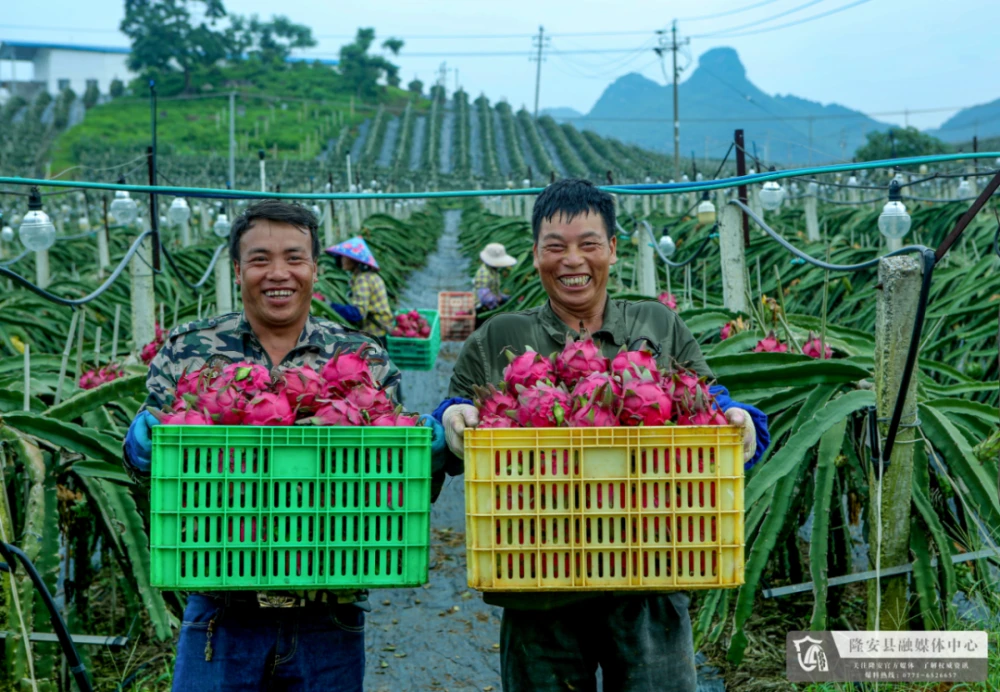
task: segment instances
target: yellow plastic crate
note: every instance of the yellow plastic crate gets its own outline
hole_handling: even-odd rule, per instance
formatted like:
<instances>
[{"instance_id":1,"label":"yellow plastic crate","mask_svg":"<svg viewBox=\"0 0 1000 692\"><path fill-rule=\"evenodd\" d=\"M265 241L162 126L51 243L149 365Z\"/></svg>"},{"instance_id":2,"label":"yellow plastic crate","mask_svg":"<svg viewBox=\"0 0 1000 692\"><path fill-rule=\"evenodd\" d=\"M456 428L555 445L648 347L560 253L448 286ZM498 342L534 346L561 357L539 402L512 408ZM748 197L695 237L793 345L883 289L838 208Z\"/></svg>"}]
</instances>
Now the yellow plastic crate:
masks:
<instances>
[{"instance_id":1,"label":"yellow plastic crate","mask_svg":"<svg viewBox=\"0 0 1000 692\"><path fill-rule=\"evenodd\" d=\"M482 591L684 590L735 587L744 583L744 479L741 429L730 426L466 430L465 463L468 585Z\"/></svg>"}]
</instances>

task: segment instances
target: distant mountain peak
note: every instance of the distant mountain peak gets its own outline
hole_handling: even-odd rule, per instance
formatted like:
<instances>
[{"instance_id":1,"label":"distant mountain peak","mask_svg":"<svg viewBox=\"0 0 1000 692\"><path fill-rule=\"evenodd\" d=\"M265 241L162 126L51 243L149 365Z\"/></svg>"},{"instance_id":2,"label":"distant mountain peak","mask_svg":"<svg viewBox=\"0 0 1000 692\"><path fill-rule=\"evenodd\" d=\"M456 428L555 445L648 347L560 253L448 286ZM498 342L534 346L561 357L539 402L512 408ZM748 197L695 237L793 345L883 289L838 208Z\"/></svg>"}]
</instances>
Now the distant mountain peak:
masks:
<instances>
[{"instance_id":1,"label":"distant mountain peak","mask_svg":"<svg viewBox=\"0 0 1000 692\"><path fill-rule=\"evenodd\" d=\"M742 80L746 80L746 70L741 61L736 50L728 47L720 47L709 50L699 57L699 68L704 68L721 77Z\"/></svg>"}]
</instances>

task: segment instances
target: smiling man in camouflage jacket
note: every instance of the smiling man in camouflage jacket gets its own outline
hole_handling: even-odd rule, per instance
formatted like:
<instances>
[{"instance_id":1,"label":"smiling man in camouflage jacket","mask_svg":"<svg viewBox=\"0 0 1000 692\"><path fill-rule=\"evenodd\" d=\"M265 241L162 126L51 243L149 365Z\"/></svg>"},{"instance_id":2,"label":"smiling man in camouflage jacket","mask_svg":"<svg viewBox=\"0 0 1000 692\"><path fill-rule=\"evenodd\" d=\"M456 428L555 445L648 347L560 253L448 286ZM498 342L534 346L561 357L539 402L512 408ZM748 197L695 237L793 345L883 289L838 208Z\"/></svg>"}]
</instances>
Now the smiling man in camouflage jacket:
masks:
<instances>
[{"instance_id":1,"label":"smiling man in camouflage jacket","mask_svg":"<svg viewBox=\"0 0 1000 692\"><path fill-rule=\"evenodd\" d=\"M269 367L309 365L317 370L340 350L356 351L363 346L373 374L395 401L400 375L380 345L370 336L309 315L319 253L316 217L302 206L271 200L252 204L232 225L229 248L244 306L244 313L233 313L189 323L173 330L152 362L147 380L149 395L142 410L131 425L125 443L125 464L137 481L148 483L151 451L151 429L157 421L146 407L163 408L171 403L178 378L205 366L244 361ZM364 668L364 611L368 609L365 591L325 591L316 592L217 592L189 595L178 644L173 683L173 690L316 689L361 692ZM444 435L435 430L442 446Z\"/></svg>"}]
</instances>

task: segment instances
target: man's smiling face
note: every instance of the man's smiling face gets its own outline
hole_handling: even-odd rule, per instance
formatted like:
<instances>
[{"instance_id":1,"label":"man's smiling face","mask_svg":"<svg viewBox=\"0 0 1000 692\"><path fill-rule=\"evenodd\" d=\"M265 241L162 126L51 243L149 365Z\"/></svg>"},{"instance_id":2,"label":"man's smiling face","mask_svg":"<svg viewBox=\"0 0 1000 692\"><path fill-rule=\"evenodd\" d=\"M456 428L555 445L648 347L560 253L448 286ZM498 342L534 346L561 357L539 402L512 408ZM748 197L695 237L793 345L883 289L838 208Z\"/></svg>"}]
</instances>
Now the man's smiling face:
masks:
<instances>
[{"instance_id":1,"label":"man's smiling face","mask_svg":"<svg viewBox=\"0 0 1000 692\"><path fill-rule=\"evenodd\" d=\"M609 238L602 217L594 212L585 212L570 219L560 213L541 223L537 241L533 248L534 264L544 288L554 306L575 315L585 315L594 310L604 299L611 266L617 262L615 237Z\"/></svg>"}]
</instances>

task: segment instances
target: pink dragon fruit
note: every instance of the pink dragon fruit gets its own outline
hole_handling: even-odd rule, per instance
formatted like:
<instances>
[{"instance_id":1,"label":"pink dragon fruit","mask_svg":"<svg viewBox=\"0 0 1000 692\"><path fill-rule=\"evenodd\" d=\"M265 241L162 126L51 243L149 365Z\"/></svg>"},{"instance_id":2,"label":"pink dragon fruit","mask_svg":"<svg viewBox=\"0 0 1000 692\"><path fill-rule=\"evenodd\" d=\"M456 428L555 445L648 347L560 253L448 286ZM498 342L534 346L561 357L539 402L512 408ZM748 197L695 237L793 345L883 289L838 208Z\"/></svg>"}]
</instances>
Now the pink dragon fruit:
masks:
<instances>
[{"instance_id":1,"label":"pink dragon fruit","mask_svg":"<svg viewBox=\"0 0 1000 692\"><path fill-rule=\"evenodd\" d=\"M788 351L788 345L779 341L774 331L772 329L766 338L758 342L754 349L754 352L772 352L783 353Z\"/></svg>"},{"instance_id":2,"label":"pink dragon fruit","mask_svg":"<svg viewBox=\"0 0 1000 692\"><path fill-rule=\"evenodd\" d=\"M364 413L366 417L373 419L380 416L389 414L393 412L394 406L388 395L384 391L368 385L358 385L344 395L344 400L350 403L356 408Z\"/></svg>"},{"instance_id":3,"label":"pink dragon fruit","mask_svg":"<svg viewBox=\"0 0 1000 692\"><path fill-rule=\"evenodd\" d=\"M314 369L308 366L286 368L282 374L280 384L287 399L293 410L297 410L303 413L313 413L319 404L318 400L323 394L327 384Z\"/></svg>"},{"instance_id":4,"label":"pink dragon fruit","mask_svg":"<svg viewBox=\"0 0 1000 692\"><path fill-rule=\"evenodd\" d=\"M334 400L321 406L312 417L303 419L296 422L307 424L330 426L359 426L364 424L362 413L354 404L345 400Z\"/></svg>"},{"instance_id":5,"label":"pink dragon fruit","mask_svg":"<svg viewBox=\"0 0 1000 692\"><path fill-rule=\"evenodd\" d=\"M94 370L90 370L81 375L79 383L80 389L87 390L92 389L103 383L96 372Z\"/></svg>"},{"instance_id":6,"label":"pink dragon fruit","mask_svg":"<svg viewBox=\"0 0 1000 692\"><path fill-rule=\"evenodd\" d=\"M666 292L662 292L658 297L659 302L660 302L672 310L676 311L677 309L676 297L671 293Z\"/></svg>"},{"instance_id":7,"label":"pink dragon fruit","mask_svg":"<svg viewBox=\"0 0 1000 692\"><path fill-rule=\"evenodd\" d=\"M214 425L212 418L203 413L192 410L186 410L178 412L164 415L160 422L166 425Z\"/></svg>"},{"instance_id":8,"label":"pink dragon fruit","mask_svg":"<svg viewBox=\"0 0 1000 692\"><path fill-rule=\"evenodd\" d=\"M179 377L176 385L175 394L178 399L182 399L187 395L193 395L197 396L198 391L205 386L207 380L212 379L212 374L210 370L206 368L188 373L187 371Z\"/></svg>"},{"instance_id":9,"label":"pink dragon fruit","mask_svg":"<svg viewBox=\"0 0 1000 692\"><path fill-rule=\"evenodd\" d=\"M607 371L610 363L609 359L603 356L597 343L583 330L580 335L580 339L574 340L568 335L563 351L556 356L555 363L555 368L558 379L571 390L579 380L592 373Z\"/></svg>"},{"instance_id":10,"label":"pink dragon fruit","mask_svg":"<svg viewBox=\"0 0 1000 692\"><path fill-rule=\"evenodd\" d=\"M237 387L220 382L221 378L217 378L207 389L201 391L197 396L187 395L183 400L187 401L196 410L204 412L221 425L240 425L244 423L245 415L252 397L241 391Z\"/></svg>"},{"instance_id":11,"label":"pink dragon fruit","mask_svg":"<svg viewBox=\"0 0 1000 692\"><path fill-rule=\"evenodd\" d=\"M222 387L232 386L245 395L251 398L268 390L272 384L270 372L265 366L243 362L229 364L224 367L220 376L213 384Z\"/></svg>"},{"instance_id":12,"label":"pink dragon fruit","mask_svg":"<svg viewBox=\"0 0 1000 692\"><path fill-rule=\"evenodd\" d=\"M629 426L661 426L666 424L670 421L673 410L673 402L658 382L647 372L643 377L634 378L628 373L623 374L623 389L619 419L622 425Z\"/></svg>"},{"instance_id":13,"label":"pink dragon fruit","mask_svg":"<svg viewBox=\"0 0 1000 692\"><path fill-rule=\"evenodd\" d=\"M635 351L621 350L611 362L611 370L614 375L621 377L625 372L629 372L633 377L640 377L645 370L650 373L655 381L659 382L662 377L659 371L655 355L648 348Z\"/></svg>"},{"instance_id":14,"label":"pink dragon fruit","mask_svg":"<svg viewBox=\"0 0 1000 692\"><path fill-rule=\"evenodd\" d=\"M247 406L243 421L243 425L260 426L274 426L291 425L295 420L295 414L286 397L282 393L263 392L252 399Z\"/></svg>"},{"instance_id":15,"label":"pink dragon fruit","mask_svg":"<svg viewBox=\"0 0 1000 692\"><path fill-rule=\"evenodd\" d=\"M419 423L419 416L415 414L402 413L402 407L400 407L393 412L387 413L371 419L369 425L376 427L416 427Z\"/></svg>"},{"instance_id":16,"label":"pink dragon fruit","mask_svg":"<svg viewBox=\"0 0 1000 692\"><path fill-rule=\"evenodd\" d=\"M503 376L509 392L517 391L516 386L531 387L541 380L545 380L551 383L555 381L555 370L551 359L542 356L528 347L524 354L515 357L510 351L506 352L510 364L504 369Z\"/></svg>"},{"instance_id":17,"label":"pink dragon fruit","mask_svg":"<svg viewBox=\"0 0 1000 692\"><path fill-rule=\"evenodd\" d=\"M488 428L511 427L512 419L507 413L516 410L516 399L505 391L504 385L499 389L490 385L484 388L478 387L473 388L475 402L480 418L480 427Z\"/></svg>"},{"instance_id":18,"label":"pink dragon fruit","mask_svg":"<svg viewBox=\"0 0 1000 692\"><path fill-rule=\"evenodd\" d=\"M342 351L336 354L325 364L320 373L321 377L325 380L328 386L327 395L341 396L355 387L361 385L374 386L375 382L371 374L368 361L363 354L369 345L363 344L357 351L351 352Z\"/></svg>"},{"instance_id":19,"label":"pink dragon fruit","mask_svg":"<svg viewBox=\"0 0 1000 692\"><path fill-rule=\"evenodd\" d=\"M569 395L564 387L552 385L546 382L538 382L532 387L517 386L518 396L518 422L525 427L561 427L565 421L567 414L571 409Z\"/></svg>"},{"instance_id":20,"label":"pink dragon fruit","mask_svg":"<svg viewBox=\"0 0 1000 692\"><path fill-rule=\"evenodd\" d=\"M683 426L716 426L729 425L729 422L724 413L713 403L701 409L689 413L683 412L678 415L677 424Z\"/></svg>"},{"instance_id":21,"label":"pink dragon fruit","mask_svg":"<svg viewBox=\"0 0 1000 692\"><path fill-rule=\"evenodd\" d=\"M154 340L143 347L140 354L140 358L145 365L149 365L157 354L162 344L159 342Z\"/></svg>"},{"instance_id":22,"label":"pink dragon fruit","mask_svg":"<svg viewBox=\"0 0 1000 692\"><path fill-rule=\"evenodd\" d=\"M603 372L596 372L589 375L580 380L573 389L571 393L571 397L575 404L582 405L592 400L595 394L598 390L606 388L615 397L620 397L622 390L621 379Z\"/></svg>"},{"instance_id":23,"label":"pink dragon fruit","mask_svg":"<svg viewBox=\"0 0 1000 692\"><path fill-rule=\"evenodd\" d=\"M732 334L733 326L732 322L727 322L721 327L720 332L720 340L725 340L729 338Z\"/></svg>"},{"instance_id":24,"label":"pink dragon fruit","mask_svg":"<svg viewBox=\"0 0 1000 692\"><path fill-rule=\"evenodd\" d=\"M811 358L818 359L828 359L832 358L832 351L829 345L824 346L819 338L814 336L813 332L809 332L809 339L802 349L803 354Z\"/></svg>"},{"instance_id":25,"label":"pink dragon fruit","mask_svg":"<svg viewBox=\"0 0 1000 692\"><path fill-rule=\"evenodd\" d=\"M574 398L576 405L568 420L569 427L613 427L619 424L618 416L616 410L616 398L613 388L614 380L609 378L604 384L598 386L593 392L590 398L586 400ZM587 381L585 380L578 384L574 394Z\"/></svg>"}]
</instances>

